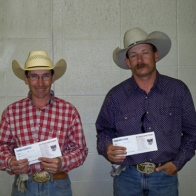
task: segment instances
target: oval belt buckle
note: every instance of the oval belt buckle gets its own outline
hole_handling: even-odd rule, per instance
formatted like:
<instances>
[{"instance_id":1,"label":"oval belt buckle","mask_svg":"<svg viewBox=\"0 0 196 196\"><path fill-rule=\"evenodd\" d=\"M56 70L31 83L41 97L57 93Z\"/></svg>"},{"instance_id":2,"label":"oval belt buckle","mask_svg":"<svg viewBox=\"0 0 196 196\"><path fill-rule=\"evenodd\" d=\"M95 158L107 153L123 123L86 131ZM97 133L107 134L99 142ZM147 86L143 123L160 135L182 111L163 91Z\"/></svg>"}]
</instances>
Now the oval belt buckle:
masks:
<instances>
[{"instance_id":1,"label":"oval belt buckle","mask_svg":"<svg viewBox=\"0 0 196 196\"><path fill-rule=\"evenodd\" d=\"M35 172L32 177L35 182L40 183L44 183L50 180L50 174L48 172L44 171L42 172Z\"/></svg>"}]
</instances>

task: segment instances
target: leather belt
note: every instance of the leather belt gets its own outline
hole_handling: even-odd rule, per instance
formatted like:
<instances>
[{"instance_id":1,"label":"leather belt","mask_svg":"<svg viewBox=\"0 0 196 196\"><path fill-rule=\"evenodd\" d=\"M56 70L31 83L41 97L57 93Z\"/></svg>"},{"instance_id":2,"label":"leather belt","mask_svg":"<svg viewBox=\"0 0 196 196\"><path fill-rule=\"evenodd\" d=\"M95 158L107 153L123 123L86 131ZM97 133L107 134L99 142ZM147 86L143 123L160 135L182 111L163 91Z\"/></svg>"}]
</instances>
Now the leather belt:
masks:
<instances>
[{"instance_id":1,"label":"leather belt","mask_svg":"<svg viewBox=\"0 0 196 196\"><path fill-rule=\"evenodd\" d=\"M154 170L158 167L163 165L167 163L167 162L162 163L158 164L156 164L149 162L145 162L140 164L134 165L132 166L135 167L136 167L138 171L145 174L149 174L153 172L154 172Z\"/></svg>"},{"instance_id":2,"label":"leather belt","mask_svg":"<svg viewBox=\"0 0 196 196\"><path fill-rule=\"evenodd\" d=\"M32 174L32 178L35 182L40 183L44 183L49 181L50 179L51 178L49 173L45 171L41 172L36 172ZM55 180L59 180L67 178L68 174L67 174L63 172L58 172L60 173L51 174L51 175L54 181Z\"/></svg>"},{"instance_id":3,"label":"leather belt","mask_svg":"<svg viewBox=\"0 0 196 196\"><path fill-rule=\"evenodd\" d=\"M63 172L59 172L61 173L57 173L53 174L53 180L59 180L67 178L68 174Z\"/></svg>"}]
</instances>

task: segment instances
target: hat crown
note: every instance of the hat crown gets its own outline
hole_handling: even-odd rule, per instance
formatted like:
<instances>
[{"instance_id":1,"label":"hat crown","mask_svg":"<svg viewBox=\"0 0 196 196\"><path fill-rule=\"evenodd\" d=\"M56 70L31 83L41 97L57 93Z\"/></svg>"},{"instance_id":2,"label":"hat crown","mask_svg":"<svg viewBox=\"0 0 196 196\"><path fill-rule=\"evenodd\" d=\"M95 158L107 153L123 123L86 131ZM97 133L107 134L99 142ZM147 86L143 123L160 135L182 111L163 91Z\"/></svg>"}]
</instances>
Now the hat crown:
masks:
<instances>
[{"instance_id":1,"label":"hat crown","mask_svg":"<svg viewBox=\"0 0 196 196\"><path fill-rule=\"evenodd\" d=\"M134 28L129 30L125 33L124 40L124 47L126 48L131 45L134 44L135 44L146 39L148 35L146 32L141 29L137 27Z\"/></svg>"},{"instance_id":2,"label":"hat crown","mask_svg":"<svg viewBox=\"0 0 196 196\"><path fill-rule=\"evenodd\" d=\"M48 69L54 69L53 64L46 51L34 51L30 52L28 57L25 63L25 67L24 70L29 70L33 68L40 68L42 67Z\"/></svg>"}]
</instances>

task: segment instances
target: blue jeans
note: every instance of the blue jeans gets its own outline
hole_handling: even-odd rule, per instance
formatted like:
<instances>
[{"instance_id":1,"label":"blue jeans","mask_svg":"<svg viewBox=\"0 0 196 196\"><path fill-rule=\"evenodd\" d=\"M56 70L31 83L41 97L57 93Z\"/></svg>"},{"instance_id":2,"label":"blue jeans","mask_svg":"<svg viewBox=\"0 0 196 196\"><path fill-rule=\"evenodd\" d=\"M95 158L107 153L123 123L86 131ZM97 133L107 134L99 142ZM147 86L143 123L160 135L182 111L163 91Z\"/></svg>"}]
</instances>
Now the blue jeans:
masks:
<instances>
[{"instance_id":1,"label":"blue jeans","mask_svg":"<svg viewBox=\"0 0 196 196\"><path fill-rule=\"evenodd\" d=\"M115 175L113 184L114 188L114 196L178 196L178 179L177 174L175 175L167 175L164 171L158 172L154 172L150 174L143 174L138 171L135 167L130 166L128 167L127 167L125 171L121 172L120 176L116 176Z\"/></svg>"},{"instance_id":2,"label":"blue jeans","mask_svg":"<svg viewBox=\"0 0 196 196\"><path fill-rule=\"evenodd\" d=\"M26 191L23 193L19 192L16 185L16 180L17 176L16 174L14 183L12 187L12 192L11 196L72 196L71 183L69 177L69 175L66 179L58 180L53 180L52 178L52 174L51 176L50 174L51 178L48 182L44 183L39 183L35 182L32 178L32 175L29 175L29 178L27 182L27 187L28 191Z\"/></svg>"}]
</instances>

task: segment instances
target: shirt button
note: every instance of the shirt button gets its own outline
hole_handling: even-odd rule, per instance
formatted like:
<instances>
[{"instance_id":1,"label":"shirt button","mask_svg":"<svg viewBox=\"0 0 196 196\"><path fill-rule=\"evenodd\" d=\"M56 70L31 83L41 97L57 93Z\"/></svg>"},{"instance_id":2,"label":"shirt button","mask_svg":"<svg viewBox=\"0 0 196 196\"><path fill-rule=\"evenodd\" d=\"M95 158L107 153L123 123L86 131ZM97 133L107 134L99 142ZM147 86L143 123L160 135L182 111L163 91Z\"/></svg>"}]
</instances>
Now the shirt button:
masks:
<instances>
[{"instance_id":1,"label":"shirt button","mask_svg":"<svg viewBox=\"0 0 196 196\"><path fill-rule=\"evenodd\" d=\"M151 127L147 128L150 130L151 130Z\"/></svg>"}]
</instances>

